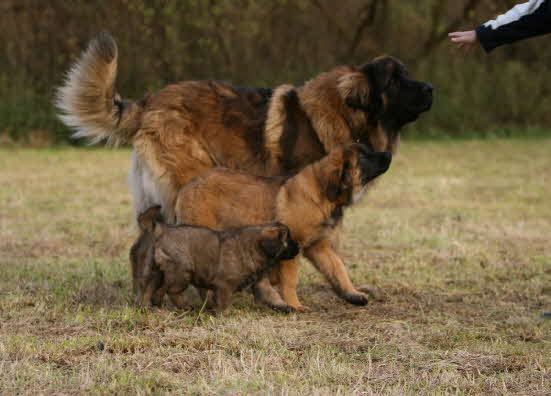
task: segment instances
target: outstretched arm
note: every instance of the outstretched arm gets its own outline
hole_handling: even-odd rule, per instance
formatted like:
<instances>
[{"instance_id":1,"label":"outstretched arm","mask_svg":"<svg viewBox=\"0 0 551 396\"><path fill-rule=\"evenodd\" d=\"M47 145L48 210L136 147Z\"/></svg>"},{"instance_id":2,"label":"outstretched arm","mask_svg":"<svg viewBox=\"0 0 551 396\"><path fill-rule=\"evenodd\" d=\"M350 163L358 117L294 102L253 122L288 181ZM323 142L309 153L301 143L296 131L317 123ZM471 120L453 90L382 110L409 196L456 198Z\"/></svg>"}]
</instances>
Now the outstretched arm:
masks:
<instances>
[{"instance_id":1,"label":"outstretched arm","mask_svg":"<svg viewBox=\"0 0 551 396\"><path fill-rule=\"evenodd\" d=\"M528 38L549 33L551 33L551 0L532 0L516 6L506 13L493 20L489 21L472 31L450 33L451 41L456 43L461 47L468 49L472 48L479 42L487 53L502 45L511 43Z\"/></svg>"},{"instance_id":2,"label":"outstretched arm","mask_svg":"<svg viewBox=\"0 0 551 396\"><path fill-rule=\"evenodd\" d=\"M489 52L499 46L512 43L520 40L548 33L551 33L551 0L533 0L518 5L505 14L480 26L476 30L477 36L486 52Z\"/></svg>"}]
</instances>

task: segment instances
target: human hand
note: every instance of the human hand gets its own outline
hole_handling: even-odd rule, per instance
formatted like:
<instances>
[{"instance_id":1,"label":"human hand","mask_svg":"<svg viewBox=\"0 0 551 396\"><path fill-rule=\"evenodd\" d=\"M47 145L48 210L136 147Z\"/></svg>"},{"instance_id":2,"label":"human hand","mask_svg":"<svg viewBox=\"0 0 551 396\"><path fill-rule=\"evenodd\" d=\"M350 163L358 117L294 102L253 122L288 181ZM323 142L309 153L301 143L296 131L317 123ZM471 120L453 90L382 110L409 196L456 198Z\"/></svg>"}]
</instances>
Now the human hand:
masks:
<instances>
[{"instance_id":1,"label":"human hand","mask_svg":"<svg viewBox=\"0 0 551 396\"><path fill-rule=\"evenodd\" d=\"M476 31L472 30L471 31L457 32L453 32L448 34L452 42L458 44L458 49L462 49L466 52L468 52L474 48L478 42Z\"/></svg>"}]
</instances>

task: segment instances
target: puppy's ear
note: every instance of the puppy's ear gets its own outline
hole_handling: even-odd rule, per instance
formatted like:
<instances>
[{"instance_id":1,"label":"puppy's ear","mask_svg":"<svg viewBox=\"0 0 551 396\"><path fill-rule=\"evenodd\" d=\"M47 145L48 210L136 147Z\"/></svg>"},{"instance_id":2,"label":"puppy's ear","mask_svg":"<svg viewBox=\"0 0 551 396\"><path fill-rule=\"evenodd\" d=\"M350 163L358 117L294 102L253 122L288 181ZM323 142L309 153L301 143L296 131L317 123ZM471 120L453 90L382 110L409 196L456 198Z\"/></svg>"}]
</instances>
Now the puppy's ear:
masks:
<instances>
[{"instance_id":1,"label":"puppy's ear","mask_svg":"<svg viewBox=\"0 0 551 396\"><path fill-rule=\"evenodd\" d=\"M161 206L154 206L149 208L138 216L138 225L142 232L153 232L155 228L155 223L164 221L163 217L161 213Z\"/></svg>"},{"instance_id":2,"label":"puppy's ear","mask_svg":"<svg viewBox=\"0 0 551 396\"><path fill-rule=\"evenodd\" d=\"M272 258L276 258L283 248L281 241L277 238L275 239L262 239L259 241L259 245L260 249L267 257Z\"/></svg>"},{"instance_id":3,"label":"puppy's ear","mask_svg":"<svg viewBox=\"0 0 551 396\"><path fill-rule=\"evenodd\" d=\"M336 202L341 192L341 185L342 173L340 169L336 169L330 174L329 179L326 190L326 196L330 202Z\"/></svg>"},{"instance_id":4,"label":"puppy's ear","mask_svg":"<svg viewBox=\"0 0 551 396\"><path fill-rule=\"evenodd\" d=\"M328 182L326 190L326 196L330 202L343 201L343 197L348 194L350 188L349 183L349 175L348 175L350 167L350 150L345 150L343 153L342 160L339 167L338 167L330 173Z\"/></svg>"},{"instance_id":5,"label":"puppy's ear","mask_svg":"<svg viewBox=\"0 0 551 396\"><path fill-rule=\"evenodd\" d=\"M280 239L281 226L278 222L274 224L264 226L260 233L258 244L259 248L267 257L274 258L278 255L282 248L282 243Z\"/></svg>"},{"instance_id":6,"label":"puppy's ear","mask_svg":"<svg viewBox=\"0 0 551 396\"><path fill-rule=\"evenodd\" d=\"M356 71L347 73L340 77L338 81L337 89L346 105L355 109L367 111L369 107L370 91L370 86L365 74L360 71Z\"/></svg>"}]
</instances>

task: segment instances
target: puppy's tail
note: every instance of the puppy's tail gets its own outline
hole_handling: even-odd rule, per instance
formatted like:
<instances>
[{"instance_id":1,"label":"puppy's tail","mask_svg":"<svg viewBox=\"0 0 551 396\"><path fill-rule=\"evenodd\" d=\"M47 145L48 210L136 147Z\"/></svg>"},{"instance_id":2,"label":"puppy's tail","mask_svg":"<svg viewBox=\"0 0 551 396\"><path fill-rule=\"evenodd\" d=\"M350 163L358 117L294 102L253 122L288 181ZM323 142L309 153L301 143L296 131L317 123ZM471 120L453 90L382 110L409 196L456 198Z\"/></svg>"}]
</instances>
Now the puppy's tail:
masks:
<instances>
[{"instance_id":1,"label":"puppy's tail","mask_svg":"<svg viewBox=\"0 0 551 396\"><path fill-rule=\"evenodd\" d=\"M143 103L121 100L119 96L115 91L115 84L117 72L117 46L113 38L107 33L101 33L95 39L91 41L87 49L73 65L68 73L62 86L58 89L55 103L60 112L59 118L68 126L76 130L72 138L87 138L93 144L105 139L108 144L130 143L138 128L140 116L143 109Z\"/></svg>"},{"instance_id":2,"label":"puppy's tail","mask_svg":"<svg viewBox=\"0 0 551 396\"><path fill-rule=\"evenodd\" d=\"M164 223L163 217L161 213L161 206L157 205L149 208L138 216L138 223L139 227L142 232L154 232L156 223Z\"/></svg>"}]
</instances>

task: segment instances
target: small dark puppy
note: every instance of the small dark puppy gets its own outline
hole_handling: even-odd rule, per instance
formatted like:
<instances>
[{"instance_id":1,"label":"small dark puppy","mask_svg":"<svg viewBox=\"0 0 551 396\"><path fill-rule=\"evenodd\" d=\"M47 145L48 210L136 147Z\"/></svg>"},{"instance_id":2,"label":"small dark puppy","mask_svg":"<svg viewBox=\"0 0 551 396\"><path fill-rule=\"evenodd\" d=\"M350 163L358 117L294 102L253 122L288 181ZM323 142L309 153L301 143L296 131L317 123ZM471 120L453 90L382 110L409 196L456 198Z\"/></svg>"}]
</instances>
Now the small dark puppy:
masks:
<instances>
[{"instance_id":1,"label":"small dark puppy","mask_svg":"<svg viewBox=\"0 0 551 396\"><path fill-rule=\"evenodd\" d=\"M159 303L165 291L177 307L184 308L183 293L189 284L202 289L213 290L215 299L215 310L219 312L224 311L231 303L231 294L252 284L278 261L292 259L299 253L299 246L291 237L288 227L278 222L230 229L223 231L216 231L203 227L183 225L169 225L164 223L160 215L160 207L152 207L141 215L138 220L142 234L132 249L131 258L135 284L141 291L138 301L142 306L151 303Z\"/></svg>"},{"instance_id":2,"label":"small dark puppy","mask_svg":"<svg viewBox=\"0 0 551 396\"><path fill-rule=\"evenodd\" d=\"M159 306L162 302L163 295L160 289L163 283L163 275L154 264L154 237L151 225L156 221L163 221L160 206L153 206L138 216L138 223L141 233L139 237L130 250L130 259L134 291L137 295L136 304L144 306L151 304Z\"/></svg>"}]
</instances>

